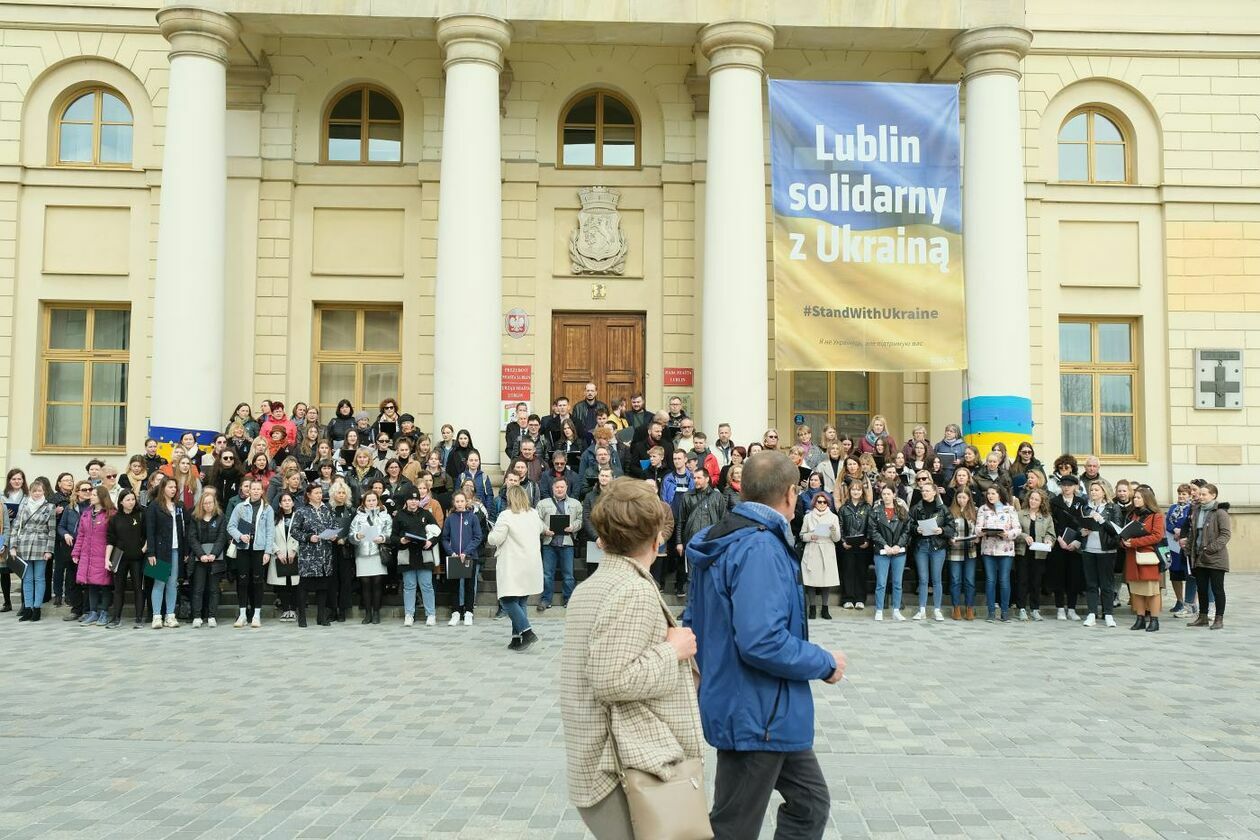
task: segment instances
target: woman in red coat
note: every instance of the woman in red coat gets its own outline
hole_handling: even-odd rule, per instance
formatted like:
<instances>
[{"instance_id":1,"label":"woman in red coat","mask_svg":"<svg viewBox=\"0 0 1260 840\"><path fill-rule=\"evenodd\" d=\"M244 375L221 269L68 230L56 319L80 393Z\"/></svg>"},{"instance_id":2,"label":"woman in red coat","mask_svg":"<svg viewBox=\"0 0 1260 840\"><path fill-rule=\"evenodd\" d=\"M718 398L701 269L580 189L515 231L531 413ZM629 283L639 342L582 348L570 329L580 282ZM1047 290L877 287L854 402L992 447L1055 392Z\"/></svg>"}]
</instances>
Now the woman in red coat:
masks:
<instances>
[{"instance_id":1,"label":"woman in red coat","mask_svg":"<svg viewBox=\"0 0 1260 840\"><path fill-rule=\"evenodd\" d=\"M1158 631L1161 607L1160 586L1160 564L1139 564L1136 557L1139 553L1154 554L1156 548L1164 539L1165 519L1150 485L1138 485L1134 493L1130 521L1139 520L1143 526L1147 535L1123 540L1125 577L1132 600L1132 607L1137 617L1131 630Z\"/></svg>"}]
</instances>

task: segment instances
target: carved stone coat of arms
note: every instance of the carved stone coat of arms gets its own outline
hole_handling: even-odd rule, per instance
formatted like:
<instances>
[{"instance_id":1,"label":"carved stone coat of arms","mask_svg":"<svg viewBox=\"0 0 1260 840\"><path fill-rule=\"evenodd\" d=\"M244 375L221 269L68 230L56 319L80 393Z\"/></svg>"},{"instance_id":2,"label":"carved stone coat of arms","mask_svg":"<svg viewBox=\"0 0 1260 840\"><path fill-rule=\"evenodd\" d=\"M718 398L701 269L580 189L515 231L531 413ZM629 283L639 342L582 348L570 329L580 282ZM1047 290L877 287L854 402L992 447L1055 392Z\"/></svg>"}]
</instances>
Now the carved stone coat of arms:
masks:
<instances>
[{"instance_id":1,"label":"carved stone coat of arms","mask_svg":"<svg viewBox=\"0 0 1260 840\"><path fill-rule=\"evenodd\" d=\"M617 208L620 198L619 191L597 186L579 190L582 207L578 215L578 228L571 233L569 249L572 273L577 274L603 274L622 275L625 271L625 264L629 246L621 224L621 218Z\"/></svg>"}]
</instances>

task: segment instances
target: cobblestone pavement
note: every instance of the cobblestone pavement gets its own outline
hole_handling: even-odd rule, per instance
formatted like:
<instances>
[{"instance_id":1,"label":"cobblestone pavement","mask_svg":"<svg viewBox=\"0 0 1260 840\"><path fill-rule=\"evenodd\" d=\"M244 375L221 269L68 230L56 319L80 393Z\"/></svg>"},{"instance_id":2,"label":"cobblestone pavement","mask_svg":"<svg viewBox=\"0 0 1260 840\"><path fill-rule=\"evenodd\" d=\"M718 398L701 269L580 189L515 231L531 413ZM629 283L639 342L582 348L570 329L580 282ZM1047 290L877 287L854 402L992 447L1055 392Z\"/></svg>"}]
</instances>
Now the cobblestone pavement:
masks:
<instances>
[{"instance_id":1,"label":"cobblestone pavement","mask_svg":"<svg viewBox=\"0 0 1260 840\"><path fill-rule=\"evenodd\" d=\"M343 625L302 629L272 622L261 629L89 630L55 620L19 625L10 613L0 617L0 752L0 838L169 838L580 838L586 833L565 795L562 734L555 693L563 610L554 609L535 624L544 642L523 656L505 651L509 625L480 617L472 628ZM849 651L851 678L835 688L816 683L818 751L834 797L828 837L1244 838L1260 836L1259 577L1232 575L1226 630L1189 630L1167 617L1159 634L1128 632L1129 612L1122 609L1118 630L1067 624L874 623L851 614L813 623L814 640ZM773 804L762 836L772 834Z\"/></svg>"}]
</instances>

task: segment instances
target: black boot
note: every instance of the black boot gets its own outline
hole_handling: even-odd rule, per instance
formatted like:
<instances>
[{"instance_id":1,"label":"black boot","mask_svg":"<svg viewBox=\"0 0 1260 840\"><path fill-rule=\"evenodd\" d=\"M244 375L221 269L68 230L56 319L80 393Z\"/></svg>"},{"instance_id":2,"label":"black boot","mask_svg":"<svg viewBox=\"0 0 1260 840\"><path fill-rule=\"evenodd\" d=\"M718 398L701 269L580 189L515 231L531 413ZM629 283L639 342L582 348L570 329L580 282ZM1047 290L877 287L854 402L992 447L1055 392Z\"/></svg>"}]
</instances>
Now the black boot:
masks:
<instances>
[{"instance_id":1,"label":"black boot","mask_svg":"<svg viewBox=\"0 0 1260 840\"><path fill-rule=\"evenodd\" d=\"M372 611L370 608L364 607L362 611L363 611L363 617L360 623L366 625L372 623Z\"/></svg>"},{"instance_id":2,"label":"black boot","mask_svg":"<svg viewBox=\"0 0 1260 840\"><path fill-rule=\"evenodd\" d=\"M53 607L58 608L62 606L62 595L55 595L53 598Z\"/></svg>"},{"instance_id":3,"label":"black boot","mask_svg":"<svg viewBox=\"0 0 1260 840\"><path fill-rule=\"evenodd\" d=\"M304 628L307 626L306 611L306 606L304 602L299 602L296 612L297 612L297 622L298 626Z\"/></svg>"},{"instance_id":4,"label":"black boot","mask_svg":"<svg viewBox=\"0 0 1260 840\"><path fill-rule=\"evenodd\" d=\"M381 621L381 611L379 607L377 607L372 610L372 623L380 625Z\"/></svg>"},{"instance_id":5,"label":"black boot","mask_svg":"<svg viewBox=\"0 0 1260 840\"><path fill-rule=\"evenodd\" d=\"M808 609L808 619L816 619L817 608L815 605L810 605Z\"/></svg>"},{"instance_id":6,"label":"black boot","mask_svg":"<svg viewBox=\"0 0 1260 840\"><path fill-rule=\"evenodd\" d=\"M821 609L821 618L829 621L832 617L829 611L829 607L825 604Z\"/></svg>"},{"instance_id":7,"label":"black boot","mask_svg":"<svg viewBox=\"0 0 1260 840\"><path fill-rule=\"evenodd\" d=\"M18 622L24 622L30 620L32 610L27 607L22 607L18 613Z\"/></svg>"},{"instance_id":8,"label":"black boot","mask_svg":"<svg viewBox=\"0 0 1260 840\"><path fill-rule=\"evenodd\" d=\"M1131 631L1144 630L1146 627L1146 617L1143 615L1138 615L1134 623L1130 628Z\"/></svg>"},{"instance_id":9,"label":"black boot","mask_svg":"<svg viewBox=\"0 0 1260 840\"><path fill-rule=\"evenodd\" d=\"M320 626L330 626L331 623L328 616L328 612L326 608L322 603L317 606L317 624Z\"/></svg>"},{"instance_id":10,"label":"black boot","mask_svg":"<svg viewBox=\"0 0 1260 840\"><path fill-rule=\"evenodd\" d=\"M1158 617L1153 616L1149 620L1148 624L1146 628L1146 632L1155 632L1159 630L1160 626Z\"/></svg>"},{"instance_id":11,"label":"black boot","mask_svg":"<svg viewBox=\"0 0 1260 840\"><path fill-rule=\"evenodd\" d=\"M41 608L33 608L31 616L29 620L33 622L41 621Z\"/></svg>"}]
</instances>

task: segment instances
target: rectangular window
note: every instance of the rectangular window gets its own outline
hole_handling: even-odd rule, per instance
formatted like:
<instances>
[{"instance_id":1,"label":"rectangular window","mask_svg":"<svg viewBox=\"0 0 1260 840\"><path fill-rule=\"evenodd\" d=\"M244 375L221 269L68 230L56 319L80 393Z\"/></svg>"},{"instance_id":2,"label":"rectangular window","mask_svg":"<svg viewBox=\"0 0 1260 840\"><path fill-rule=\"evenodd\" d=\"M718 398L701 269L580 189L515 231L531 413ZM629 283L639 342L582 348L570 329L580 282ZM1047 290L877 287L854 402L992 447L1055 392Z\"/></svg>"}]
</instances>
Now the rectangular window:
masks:
<instances>
[{"instance_id":1,"label":"rectangular window","mask_svg":"<svg viewBox=\"0 0 1260 840\"><path fill-rule=\"evenodd\" d=\"M400 399L399 390L401 378L401 307L359 307L330 304L316 306L314 337L314 401L324 418L334 417L336 403L348 398L356 408L362 407L375 417L375 406L385 398Z\"/></svg>"},{"instance_id":2,"label":"rectangular window","mask_svg":"<svg viewBox=\"0 0 1260 840\"><path fill-rule=\"evenodd\" d=\"M1138 323L1136 319L1085 319L1063 318L1059 327L1061 433L1063 450L1080 458L1091 454L1114 461L1139 459L1140 430L1136 405L1139 400Z\"/></svg>"},{"instance_id":3,"label":"rectangular window","mask_svg":"<svg viewBox=\"0 0 1260 840\"><path fill-rule=\"evenodd\" d=\"M40 428L39 447L46 450L123 450L125 446L129 367L130 311L126 305L103 304L86 306L56 304L45 307L42 329Z\"/></svg>"},{"instance_id":4,"label":"rectangular window","mask_svg":"<svg viewBox=\"0 0 1260 840\"><path fill-rule=\"evenodd\" d=\"M865 372L833 371L795 371L792 375L792 415L804 415L804 422L813 429L815 442L822 439L821 430L825 424L833 424L841 435L847 434L856 439L865 433L871 418L871 379ZM794 434L781 438L785 441L795 441Z\"/></svg>"}]
</instances>

